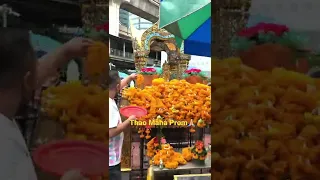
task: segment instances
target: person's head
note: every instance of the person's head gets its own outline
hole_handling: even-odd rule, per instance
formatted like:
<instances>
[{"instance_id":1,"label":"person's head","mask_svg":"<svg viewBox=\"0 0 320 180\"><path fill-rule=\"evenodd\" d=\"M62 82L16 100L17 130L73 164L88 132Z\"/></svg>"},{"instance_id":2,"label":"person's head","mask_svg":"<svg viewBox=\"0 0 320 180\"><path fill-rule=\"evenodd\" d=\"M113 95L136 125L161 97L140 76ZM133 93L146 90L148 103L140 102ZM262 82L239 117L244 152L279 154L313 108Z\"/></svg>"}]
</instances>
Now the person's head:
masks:
<instances>
[{"instance_id":1,"label":"person's head","mask_svg":"<svg viewBox=\"0 0 320 180\"><path fill-rule=\"evenodd\" d=\"M34 50L31 44L30 39L29 32L26 30L15 29L9 28L0 28L0 98L10 98L10 107L11 111L16 111L21 103L26 103L31 97L36 84L36 69L37 63ZM0 112L1 114L6 112ZM1 109L1 103L0 106Z\"/></svg>"},{"instance_id":2,"label":"person's head","mask_svg":"<svg viewBox=\"0 0 320 180\"><path fill-rule=\"evenodd\" d=\"M116 97L119 92L120 94L120 81L121 83L118 71L112 70L110 70L109 73L108 85L109 89L109 96L110 98L114 98Z\"/></svg>"}]
</instances>

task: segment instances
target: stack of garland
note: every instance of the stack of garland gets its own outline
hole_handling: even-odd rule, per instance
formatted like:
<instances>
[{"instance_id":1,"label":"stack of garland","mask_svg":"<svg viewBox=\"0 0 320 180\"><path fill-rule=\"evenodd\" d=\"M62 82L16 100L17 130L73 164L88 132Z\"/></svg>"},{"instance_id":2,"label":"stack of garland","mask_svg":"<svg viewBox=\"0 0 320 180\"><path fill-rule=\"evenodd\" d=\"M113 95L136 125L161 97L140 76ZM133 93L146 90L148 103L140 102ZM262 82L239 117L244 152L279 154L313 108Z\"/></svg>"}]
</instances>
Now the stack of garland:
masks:
<instances>
[{"instance_id":1,"label":"stack of garland","mask_svg":"<svg viewBox=\"0 0 320 180\"><path fill-rule=\"evenodd\" d=\"M204 146L204 143L203 142L198 140L197 142L196 140L195 146L191 148L191 152L193 155L193 159L198 160L205 160L206 156L207 156L207 152Z\"/></svg>"}]
</instances>

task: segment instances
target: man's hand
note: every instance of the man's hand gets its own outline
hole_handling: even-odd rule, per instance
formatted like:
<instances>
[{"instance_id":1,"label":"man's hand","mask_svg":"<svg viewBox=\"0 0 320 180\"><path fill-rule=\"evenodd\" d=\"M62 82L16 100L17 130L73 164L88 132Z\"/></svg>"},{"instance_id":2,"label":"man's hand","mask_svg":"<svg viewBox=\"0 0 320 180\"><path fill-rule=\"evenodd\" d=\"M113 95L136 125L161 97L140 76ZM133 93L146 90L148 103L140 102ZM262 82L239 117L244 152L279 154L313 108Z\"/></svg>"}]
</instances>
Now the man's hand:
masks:
<instances>
[{"instance_id":1,"label":"man's hand","mask_svg":"<svg viewBox=\"0 0 320 180\"><path fill-rule=\"evenodd\" d=\"M87 178L86 178L83 176L82 176L80 172L76 170L71 170L69 171L68 171L62 176L60 180L87 180Z\"/></svg>"},{"instance_id":2,"label":"man's hand","mask_svg":"<svg viewBox=\"0 0 320 180\"><path fill-rule=\"evenodd\" d=\"M130 79L131 80L135 80L137 78L137 74L135 73L129 75Z\"/></svg>"},{"instance_id":3,"label":"man's hand","mask_svg":"<svg viewBox=\"0 0 320 180\"><path fill-rule=\"evenodd\" d=\"M88 51L88 47L92 45L93 43L94 42L90 39L78 37L72 39L63 45L62 48L65 54L68 58L70 60L77 57L83 57L87 55Z\"/></svg>"},{"instance_id":4,"label":"man's hand","mask_svg":"<svg viewBox=\"0 0 320 180\"><path fill-rule=\"evenodd\" d=\"M134 74L130 74L129 76L122 80L121 81L120 89L122 89L128 86L129 83L137 78L137 74L133 73Z\"/></svg>"},{"instance_id":5,"label":"man's hand","mask_svg":"<svg viewBox=\"0 0 320 180\"><path fill-rule=\"evenodd\" d=\"M37 84L37 88L39 88L45 83L47 79L55 75L56 74L58 69L68 64L68 62L77 57L85 57L88 51L88 47L92 45L93 41L89 39L83 38L74 38L61 46L61 47L52 52L49 53L43 56L38 60L37 75L37 79L38 83Z\"/></svg>"},{"instance_id":6,"label":"man's hand","mask_svg":"<svg viewBox=\"0 0 320 180\"><path fill-rule=\"evenodd\" d=\"M136 116L134 115L130 115L132 116L128 116L130 117L126 120L129 120L127 121L136 120Z\"/></svg>"}]
</instances>

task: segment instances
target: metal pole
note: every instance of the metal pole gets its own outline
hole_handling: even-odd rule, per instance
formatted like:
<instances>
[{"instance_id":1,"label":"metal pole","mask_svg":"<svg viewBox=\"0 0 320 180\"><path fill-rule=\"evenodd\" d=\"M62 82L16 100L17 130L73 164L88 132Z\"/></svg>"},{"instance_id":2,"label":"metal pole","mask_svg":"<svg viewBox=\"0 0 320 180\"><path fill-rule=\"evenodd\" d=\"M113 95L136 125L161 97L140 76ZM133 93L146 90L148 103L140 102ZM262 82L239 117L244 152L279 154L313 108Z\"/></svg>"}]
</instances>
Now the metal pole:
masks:
<instances>
[{"instance_id":1,"label":"metal pole","mask_svg":"<svg viewBox=\"0 0 320 180\"><path fill-rule=\"evenodd\" d=\"M8 8L6 4L5 4L1 6L2 13L3 23L3 27L7 27L7 18Z\"/></svg>"},{"instance_id":2,"label":"metal pole","mask_svg":"<svg viewBox=\"0 0 320 180\"><path fill-rule=\"evenodd\" d=\"M5 27L7 27L7 17L8 15L12 15L18 17L20 16L20 14L14 11L9 7L5 4L4 3L1 7L0 5L0 11L2 14L3 22L2 26Z\"/></svg>"}]
</instances>

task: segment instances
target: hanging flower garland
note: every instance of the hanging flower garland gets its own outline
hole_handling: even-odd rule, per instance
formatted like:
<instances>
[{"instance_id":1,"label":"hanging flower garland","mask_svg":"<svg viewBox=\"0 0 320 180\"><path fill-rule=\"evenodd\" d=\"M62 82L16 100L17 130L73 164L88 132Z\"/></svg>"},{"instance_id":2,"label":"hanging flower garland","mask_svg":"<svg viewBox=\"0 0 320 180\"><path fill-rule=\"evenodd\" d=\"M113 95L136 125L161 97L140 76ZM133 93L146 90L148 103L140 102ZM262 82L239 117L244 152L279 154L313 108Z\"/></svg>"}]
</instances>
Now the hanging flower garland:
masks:
<instances>
[{"instance_id":1,"label":"hanging flower garland","mask_svg":"<svg viewBox=\"0 0 320 180\"><path fill-rule=\"evenodd\" d=\"M139 128L138 130L138 134L139 134L141 135L139 136L142 140L144 138L148 140L149 139L152 137L150 135L151 131L151 127L149 126L147 126L143 128Z\"/></svg>"}]
</instances>

